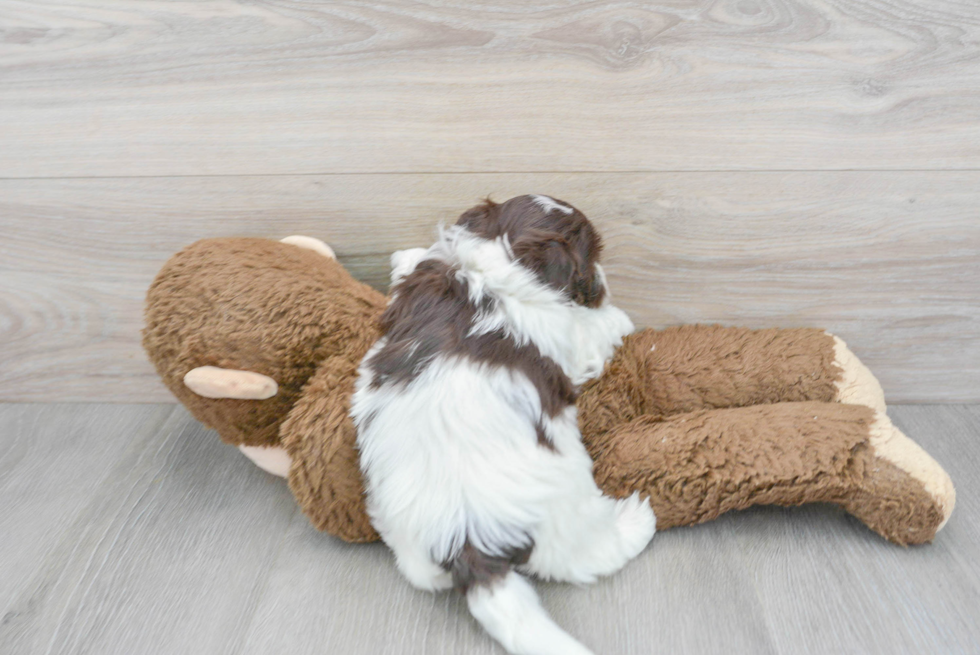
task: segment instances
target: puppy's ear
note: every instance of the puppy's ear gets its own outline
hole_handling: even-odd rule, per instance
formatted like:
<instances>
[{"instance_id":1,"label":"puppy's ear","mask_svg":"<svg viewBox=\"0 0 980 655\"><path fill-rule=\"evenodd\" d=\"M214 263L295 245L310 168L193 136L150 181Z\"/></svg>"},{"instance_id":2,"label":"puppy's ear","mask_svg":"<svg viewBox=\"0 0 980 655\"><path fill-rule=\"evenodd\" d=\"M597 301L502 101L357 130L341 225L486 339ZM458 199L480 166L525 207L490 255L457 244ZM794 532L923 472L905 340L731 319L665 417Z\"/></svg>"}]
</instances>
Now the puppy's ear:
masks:
<instances>
[{"instance_id":1,"label":"puppy's ear","mask_svg":"<svg viewBox=\"0 0 980 655\"><path fill-rule=\"evenodd\" d=\"M580 229L575 231L571 237L571 246L577 257L577 261L581 262L578 273L572 281L572 296L580 304L593 308L600 306L605 296L606 290L605 279L599 269L598 264L603 246L601 238L589 222L585 222Z\"/></svg>"},{"instance_id":2,"label":"puppy's ear","mask_svg":"<svg viewBox=\"0 0 980 655\"><path fill-rule=\"evenodd\" d=\"M571 287L578 267L571 249L563 237L556 232L533 230L523 235L511 246L515 257L523 266L531 270L545 283L553 288L565 290Z\"/></svg>"},{"instance_id":3,"label":"puppy's ear","mask_svg":"<svg viewBox=\"0 0 980 655\"><path fill-rule=\"evenodd\" d=\"M456 224L465 228L471 232L487 239L493 239L501 236L502 232L499 219L499 205L487 197L482 203L464 212L458 219Z\"/></svg>"},{"instance_id":4,"label":"puppy's ear","mask_svg":"<svg viewBox=\"0 0 980 655\"><path fill-rule=\"evenodd\" d=\"M527 232L512 245L515 258L532 271L547 285L564 292L576 303L590 307L598 307L602 300L605 290L594 264L593 256L597 256L597 247L576 243L558 232L536 230Z\"/></svg>"},{"instance_id":5,"label":"puppy's ear","mask_svg":"<svg viewBox=\"0 0 980 655\"><path fill-rule=\"evenodd\" d=\"M592 308L599 307L604 299L606 290L600 275L593 267L589 267L586 272L581 273L573 279L571 288L573 299L579 304Z\"/></svg>"}]
</instances>

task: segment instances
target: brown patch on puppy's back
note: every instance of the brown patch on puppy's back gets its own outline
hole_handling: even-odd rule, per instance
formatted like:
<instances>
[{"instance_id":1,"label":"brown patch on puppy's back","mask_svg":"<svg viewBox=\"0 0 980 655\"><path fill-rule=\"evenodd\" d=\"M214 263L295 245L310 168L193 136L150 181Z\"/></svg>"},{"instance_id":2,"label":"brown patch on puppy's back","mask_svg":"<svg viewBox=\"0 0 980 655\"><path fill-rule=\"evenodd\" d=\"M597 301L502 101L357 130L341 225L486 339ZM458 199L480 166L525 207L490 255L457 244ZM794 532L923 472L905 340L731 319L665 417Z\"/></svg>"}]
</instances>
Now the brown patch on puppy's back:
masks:
<instances>
[{"instance_id":1,"label":"brown patch on puppy's back","mask_svg":"<svg viewBox=\"0 0 980 655\"><path fill-rule=\"evenodd\" d=\"M448 354L464 340L478 309L470 302L466 285L456 277L452 268L444 262L430 259L423 261L393 289L394 297L380 319L381 331L388 342L367 362L374 372L372 387L377 388L389 383L407 383L412 381L436 355Z\"/></svg>"},{"instance_id":2,"label":"brown patch on puppy's back","mask_svg":"<svg viewBox=\"0 0 980 655\"><path fill-rule=\"evenodd\" d=\"M380 323L387 342L367 363L375 371L371 386L377 388L389 383L406 384L414 380L437 355L458 356L474 362L519 372L525 375L538 392L543 412L553 417L575 402L578 392L558 364L543 355L533 343L519 345L501 330L470 336L469 332L478 312L492 310L492 302L488 297L478 307L470 299L468 285L456 276L456 269L441 261L429 259L423 261L395 287L393 300L382 316Z\"/></svg>"}]
</instances>

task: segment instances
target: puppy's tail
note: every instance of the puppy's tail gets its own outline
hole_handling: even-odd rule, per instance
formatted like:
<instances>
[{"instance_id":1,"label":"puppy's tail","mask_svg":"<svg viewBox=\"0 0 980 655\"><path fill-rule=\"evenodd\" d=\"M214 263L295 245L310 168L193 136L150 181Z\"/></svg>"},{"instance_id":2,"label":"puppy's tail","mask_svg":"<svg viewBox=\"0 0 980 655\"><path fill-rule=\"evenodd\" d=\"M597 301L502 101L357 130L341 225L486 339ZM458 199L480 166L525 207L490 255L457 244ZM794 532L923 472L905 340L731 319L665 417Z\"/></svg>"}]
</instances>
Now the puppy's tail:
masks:
<instances>
[{"instance_id":1,"label":"puppy's tail","mask_svg":"<svg viewBox=\"0 0 980 655\"><path fill-rule=\"evenodd\" d=\"M452 563L451 570L455 586L465 592L470 612L483 628L509 652L515 655L593 655L590 651L555 624L542 607L535 591L528 581L511 568L511 563L507 559L486 555L477 551L467 544L462 554Z\"/></svg>"}]
</instances>

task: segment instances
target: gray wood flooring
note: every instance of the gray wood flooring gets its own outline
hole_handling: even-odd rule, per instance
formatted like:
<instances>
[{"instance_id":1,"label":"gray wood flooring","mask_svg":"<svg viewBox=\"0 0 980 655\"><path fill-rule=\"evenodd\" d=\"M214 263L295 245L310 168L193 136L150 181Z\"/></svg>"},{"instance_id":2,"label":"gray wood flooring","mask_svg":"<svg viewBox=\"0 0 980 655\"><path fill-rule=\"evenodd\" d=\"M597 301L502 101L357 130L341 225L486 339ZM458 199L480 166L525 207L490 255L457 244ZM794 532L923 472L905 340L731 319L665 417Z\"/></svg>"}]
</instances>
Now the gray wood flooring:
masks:
<instances>
[{"instance_id":1,"label":"gray wood flooring","mask_svg":"<svg viewBox=\"0 0 980 655\"><path fill-rule=\"evenodd\" d=\"M0 404L0 654L67 654L396 654L503 653L480 630L455 595L417 593L398 576L383 545L347 545L314 530L296 507L284 482L261 472L175 405ZM590 587L540 584L543 601L557 621L601 654L691 653L695 654L980 653L980 478L980 405L893 406L893 420L946 466L958 488L958 505L947 527L931 545L905 549L888 544L834 507L760 508L727 516L707 525L659 533L644 553L619 574Z\"/></svg>"}]
</instances>

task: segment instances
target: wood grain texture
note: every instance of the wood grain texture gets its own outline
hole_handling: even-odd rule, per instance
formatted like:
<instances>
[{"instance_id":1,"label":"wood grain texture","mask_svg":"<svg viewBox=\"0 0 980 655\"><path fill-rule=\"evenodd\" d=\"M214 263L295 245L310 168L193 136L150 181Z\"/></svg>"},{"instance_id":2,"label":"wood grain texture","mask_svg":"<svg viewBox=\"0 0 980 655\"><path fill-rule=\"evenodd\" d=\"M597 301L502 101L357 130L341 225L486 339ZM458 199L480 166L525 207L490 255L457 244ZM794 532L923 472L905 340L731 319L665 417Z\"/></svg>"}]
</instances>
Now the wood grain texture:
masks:
<instances>
[{"instance_id":1,"label":"wood grain texture","mask_svg":"<svg viewBox=\"0 0 980 655\"><path fill-rule=\"evenodd\" d=\"M355 276L383 290L388 276L388 257L394 249L430 244L438 221L449 222L487 192L500 199L521 193L546 192L573 202L595 220L606 241L606 261L615 300L643 327L711 321L755 327L820 326L839 334L881 379L889 402L980 401L980 216L977 209L978 172L769 172L761 173L361 175L42 180L0 181L0 400L56 400L170 401L138 345L143 296L157 270L172 253L202 237L240 235L278 238L295 232L325 239Z\"/></svg>"},{"instance_id":2,"label":"wood grain texture","mask_svg":"<svg viewBox=\"0 0 980 655\"><path fill-rule=\"evenodd\" d=\"M93 490L110 479L119 460L134 448L145 447L174 409L167 405L137 406L120 404L100 407L90 405L66 406L0 405L0 496L4 499L0 519L0 585L0 611L4 628L16 631L23 619L32 620L30 605L44 600L45 589L38 587L24 608L7 607L30 586L35 564L57 556L60 536L78 523L80 515L90 512Z\"/></svg>"},{"instance_id":3,"label":"wood grain texture","mask_svg":"<svg viewBox=\"0 0 980 655\"><path fill-rule=\"evenodd\" d=\"M754 574L754 586L779 652L848 653L972 653L980 651L980 607L960 594L971 588L980 589L980 565L964 552L980 548L980 531L969 517L978 511L975 471L980 462L977 440L980 435L980 412L976 406L893 406L888 411L896 425L933 455L949 473L957 489L957 504L948 524L931 545L923 548L882 549L856 519L819 506L794 509L763 508L725 518L740 552L740 565Z\"/></svg>"},{"instance_id":4,"label":"wood grain texture","mask_svg":"<svg viewBox=\"0 0 980 655\"><path fill-rule=\"evenodd\" d=\"M393 655L503 654L471 619L458 595L415 592L399 575L384 545L348 545L314 530L296 509L284 483L261 472L177 407L97 404L0 404L0 586L0 652L21 655L96 653L103 655L211 653L222 655L347 653ZM980 479L974 474L980 464L980 406L892 406L892 420L946 466L958 489L958 506L933 544L903 549L884 541L853 518L832 507L756 508L695 527L678 528L656 535L650 546L621 572L592 586L536 584L552 617L600 654L644 655L655 652L708 655L971 654L980 651L980 562Z\"/></svg>"},{"instance_id":5,"label":"wood grain texture","mask_svg":"<svg viewBox=\"0 0 980 655\"><path fill-rule=\"evenodd\" d=\"M0 574L4 579L0 627L0 653L229 653L234 651L264 588L265 576L279 552L284 528L297 510L288 489L253 467L238 452L223 445L181 409L170 406L0 405L0 443L5 451L22 449L23 455L5 466L0 488L5 500L0 516L4 537L0 552Z\"/></svg>"},{"instance_id":6,"label":"wood grain texture","mask_svg":"<svg viewBox=\"0 0 980 655\"><path fill-rule=\"evenodd\" d=\"M672 0L650 4L627 2L518 1L421 3L398 0L371 2L100 2L92 0L3 0L0 4L0 177L391 172L869 169L980 169L980 4L950 0Z\"/></svg>"}]
</instances>

